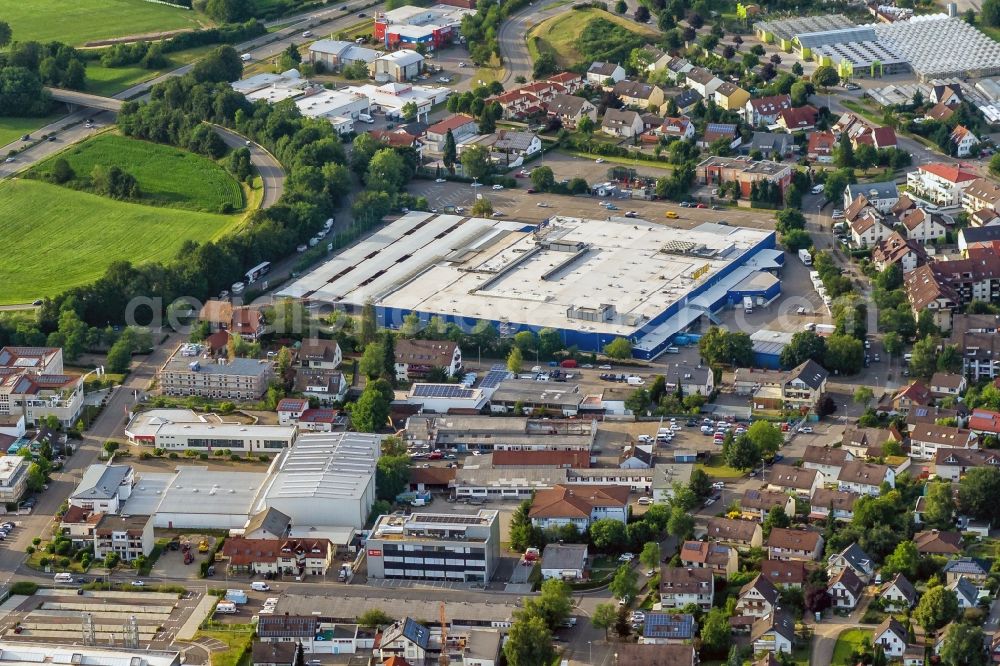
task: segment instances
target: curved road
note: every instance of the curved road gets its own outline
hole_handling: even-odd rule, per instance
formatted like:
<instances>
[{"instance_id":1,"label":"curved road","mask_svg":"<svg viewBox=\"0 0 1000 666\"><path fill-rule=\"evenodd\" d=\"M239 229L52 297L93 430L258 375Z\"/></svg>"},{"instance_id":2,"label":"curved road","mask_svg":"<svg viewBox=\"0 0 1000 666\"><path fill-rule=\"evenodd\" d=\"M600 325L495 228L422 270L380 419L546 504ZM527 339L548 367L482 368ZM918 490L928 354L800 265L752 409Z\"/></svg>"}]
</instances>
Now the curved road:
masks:
<instances>
[{"instance_id":1,"label":"curved road","mask_svg":"<svg viewBox=\"0 0 1000 666\"><path fill-rule=\"evenodd\" d=\"M250 141L251 162L261 176L264 192L260 207L262 209L266 209L274 205L280 198L283 192L286 175L282 166L272 154L256 143ZM239 148L247 144L246 138L230 130L216 125L212 125L215 131L230 148Z\"/></svg>"}]
</instances>

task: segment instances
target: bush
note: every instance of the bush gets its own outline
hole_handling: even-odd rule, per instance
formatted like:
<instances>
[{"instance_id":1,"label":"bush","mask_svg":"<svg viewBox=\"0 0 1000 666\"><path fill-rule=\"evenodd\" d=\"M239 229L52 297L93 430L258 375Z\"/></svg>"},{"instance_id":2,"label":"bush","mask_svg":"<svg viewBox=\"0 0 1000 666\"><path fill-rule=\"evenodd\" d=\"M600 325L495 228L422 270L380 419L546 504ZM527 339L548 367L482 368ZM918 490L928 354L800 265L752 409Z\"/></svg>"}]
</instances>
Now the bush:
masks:
<instances>
[{"instance_id":1,"label":"bush","mask_svg":"<svg viewBox=\"0 0 1000 666\"><path fill-rule=\"evenodd\" d=\"M168 458L172 460L175 460L179 458L179 455L175 452L171 452L168 454Z\"/></svg>"},{"instance_id":2,"label":"bush","mask_svg":"<svg viewBox=\"0 0 1000 666\"><path fill-rule=\"evenodd\" d=\"M201 460L208 460L209 456L207 452L202 452L198 454L198 458Z\"/></svg>"},{"instance_id":3,"label":"bush","mask_svg":"<svg viewBox=\"0 0 1000 666\"><path fill-rule=\"evenodd\" d=\"M26 554L31 555L35 553L36 549L34 546L28 546L26 549Z\"/></svg>"},{"instance_id":4,"label":"bush","mask_svg":"<svg viewBox=\"0 0 1000 666\"><path fill-rule=\"evenodd\" d=\"M39 565L43 568L47 567L50 562L51 561L49 557L42 556L39 560Z\"/></svg>"},{"instance_id":5,"label":"bush","mask_svg":"<svg viewBox=\"0 0 1000 666\"><path fill-rule=\"evenodd\" d=\"M860 621L863 624L880 624L885 618L885 613L882 612L875 608L869 607L863 615Z\"/></svg>"},{"instance_id":6,"label":"bush","mask_svg":"<svg viewBox=\"0 0 1000 666\"><path fill-rule=\"evenodd\" d=\"M36 537L32 539L32 545L37 546L41 543L41 539L40 537Z\"/></svg>"},{"instance_id":7,"label":"bush","mask_svg":"<svg viewBox=\"0 0 1000 666\"><path fill-rule=\"evenodd\" d=\"M146 451L142 451L140 455L140 460L148 460L152 458L154 458L153 457L152 453Z\"/></svg>"},{"instance_id":8,"label":"bush","mask_svg":"<svg viewBox=\"0 0 1000 666\"><path fill-rule=\"evenodd\" d=\"M71 565L71 561L69 557L64 557L60 559L60 567L65 569L69 567Z\"/></svg>"},{"instance_id":9,"label":"bush","mask_svg":"<svg viewBox=\"0 0 1000 666\"><path fill-rule=\"evenodd\" d=\"M37 583L26 581L17 581L10 586L10 593L13 595L21 595L30 596L35 594L39 587Z\"/></svg>"},{"instance_id":10,"label":"bush","mask_svg":"<svg viewBox=\"0 0 1000 666\"><path fill-rule=\"evenodd\" d=\"M235 454L230 454L229 459L232 461L238 461L241 459L239 455L234 453Z\"/></svg>"}]
</instances>

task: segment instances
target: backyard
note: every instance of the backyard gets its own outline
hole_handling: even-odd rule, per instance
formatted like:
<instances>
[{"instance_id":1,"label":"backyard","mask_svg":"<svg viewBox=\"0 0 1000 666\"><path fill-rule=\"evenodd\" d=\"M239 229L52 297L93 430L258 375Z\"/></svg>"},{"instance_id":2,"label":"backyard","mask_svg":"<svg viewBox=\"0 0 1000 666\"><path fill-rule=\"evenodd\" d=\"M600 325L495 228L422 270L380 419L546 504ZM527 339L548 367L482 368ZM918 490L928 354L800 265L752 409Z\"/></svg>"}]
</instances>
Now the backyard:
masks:
<instances>
[{"instance_id":1,"label":"backyard","mask_svg":"<svg viewBox=\"0 0 1000 666\"><path fill-rule=\"evenodd\" d=\"M840 666L852 664L851 656L854 652L860 649L865 639L871 640L872 631L861 629L847 629L839 634L833 651L832 662L833 666Z\"/></svg>"}]
</instances>

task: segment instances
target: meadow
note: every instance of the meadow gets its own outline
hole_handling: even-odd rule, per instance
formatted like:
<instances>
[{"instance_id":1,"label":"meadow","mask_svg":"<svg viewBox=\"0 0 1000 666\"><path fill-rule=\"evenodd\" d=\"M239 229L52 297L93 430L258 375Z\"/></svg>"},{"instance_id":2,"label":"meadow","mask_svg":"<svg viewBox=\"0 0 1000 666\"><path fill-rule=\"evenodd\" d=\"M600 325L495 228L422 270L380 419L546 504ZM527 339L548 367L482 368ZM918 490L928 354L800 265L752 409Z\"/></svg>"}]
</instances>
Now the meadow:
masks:
<instances>
[{"instance_id":1,"label":"meadow","mask_svg":"<svg viewBox=\"0 0 1000 666\"><path fill-rule=\"evenodd\" d=\"M186 240L203 241L219 238L239 225L243 215L222 215L127 203L35 180L14 179L0 182L0 219L4 220L5 251L0 257L0 304L25 303L44 296L53 296L68 288L85 284L97 279L112 262L126 260L136 264L173 259Z\"/></svg>"},{"instance_id":2,"label":"meadow","mask_svg":"<svg viewBox=\"0 0 1000 666\"><path fill-rule=\"evenodd\" d=\"M21 117L0 117L0 146L4 146L19 139L25 134L30 134L65 115L65 111L60 111L44 117L33 117L29 118Z\"/></svg>"},{"instance_id":3,"label":"meadow","mask_svg":"<svg viewBox=\"0 0 1000 666\"><path fill-rule=\"evenodd\" d=\"M585 61L600 60L623 61L622 53L626 59L631 48L656 39L659 34L651 28L637 24L617 15L595 8L587 8L563 13L552 17L532 27L528 32L527 38L529 53L533 61L537 59L540 51L549 51L554 55L559 67L568 68L573 67Z\"/></svg>"},{"instance_id":4,"label":"meadow","mask_svg":"<svg viewBox=\"0 0 1000 666\"><path fill-rule=\"evenodd\" d=\"M69 3L55 0L0 0L0 17L11 25L14 41L59 41L75 46L81 46L90 41L140 34L201 27L208 20L191 10L138 0L73 0Z\"/></svg>"},{"instance_id":5,"label":"meadow","mask_svg":"<svg viewBox=\"0 0 1000 666\"><path fill-rule=\"evenodd\" d=\"M56 159L64 158L76 174L72 181L65 183L65 187L87 191L91 188L90 175L95 165L105 167L118 166L136 178L141 192L139 203L204 212L235 212L245 208L244 192L238 182L220 165L208 158L170 146L129 138L110 131L87 140L37 165L28 172L29 177L46 180Z\"/></svg>"}]
</instances>

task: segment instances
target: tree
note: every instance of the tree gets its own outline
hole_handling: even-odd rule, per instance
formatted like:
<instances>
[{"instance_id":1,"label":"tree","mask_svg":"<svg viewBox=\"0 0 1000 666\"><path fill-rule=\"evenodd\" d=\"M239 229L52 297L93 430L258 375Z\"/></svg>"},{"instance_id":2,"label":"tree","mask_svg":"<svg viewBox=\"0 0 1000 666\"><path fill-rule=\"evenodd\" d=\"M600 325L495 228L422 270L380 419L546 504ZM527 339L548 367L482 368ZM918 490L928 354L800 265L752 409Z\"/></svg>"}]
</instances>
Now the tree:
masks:
<instances>
[{"instance_id":1,"label":"tree","mask_svg":"<svg viewBox=\"0 0 1000 666\"><path fill-rule=\"evenodd\" d=\"M622 360L631 358L632 354L632 345L626 338L618 337L603 347L603 353L610 358Z\"/></svg>"},{"instance_id":2,"label":"tree","mask_svg":"<svg viewBox=\"0 0 1000 666\"><path fill-rule=\"evenodd\" d=\"M999 522L1000 512L996 498L1000 497L1000 470L993 468L979 468L970 469L959 482L959 507L962 512L970 515L977 519L988 520L995 525Z\"/></svg>"},{"instance_id":3,"label":"tree","mask_svg":"<svg viewBox=\"0 0 1000 666\"><path fill-rule=\"evenodd\" d=\"M489 218L493 213L493 208L492 203L488 198L484 197L476 200L471 209L471 214L476 217L480 217Z\"/></svg>"},{"instance_id":4,"label":"tree","mask_svg":"<svg viewBox=\"0 0 1000 666\"><path fill-rule=\"evenodd\" d=\"M206 83L231 82L239 79L242 73L243 66L239 56L232 46L224 45L215 49L196 63L191 73L192 77L199 83Z\"/></svg>"},{"instance_id":5,"label":"tree","mask_svg":"<svg viewBox=\"0 0 1000 666\"><path fill-rule=\"evenodd\" d=\"M511 626L507 641L502 648L509 666L550 666L555 656L552 640L552 634L544 619L536 615L522 614Z\"/></svg>"},{"instance_id":6,"label":"tree","mask_svg":"<svg viewBox=\"0 0 1000 666\"><path fill-rule=\"evenodd\" d=\"M409 172L402 155L389 147L376 151L370 160L365 179L366 185L370 190L383 191L392 194L398 193L402 190L409 179Z\"/></svg>"},{"instance_id":7,"label":"tree","mask_svg":"<svg viewBox=\"0 0 1000 666\"><path fill-rule=\"evenodd\" d=\"M4 48L10 44L12 36L12 32L9 23L0 20L0 49Z\"/></svg>"},{"instance_id":8,"label":"tree","mask_svg":"<svg viewBox=\"0 0 1000 666\"><path fill-rule=\"evenodd\" d=\"M913 579L917 572L917 568L919 564L919 556L916 545L913 541L901 541L890 555L886 557L883 569L883 577L888 578L898 573L902 574L909 579Z\"/></svg>"},{"instance_id":9,"label":"tree","mask_svg":"<svg viewBox=\"0 0 1000 666\"><path fill-rule=\"evenodd\" d=\"M813 241L811 236L808 232L801 230L793 230L781 237L781 242L789 252L797 252L802 249L807 249L813 245ZM794 184L787 189L789 194L793 193ZM786 201L786 205L796 205L794 202Z\"/></svg>"},{"instance_id":10,"label":"tree","mask_svg":"<svg viewBox=\"0 0 1000 666\"><path fill-rule=\"evenodd\" d=\"M693 516L685 509L681 506L675 504L671 509L670 517L667 526L667 532L679 539L686 539L693 535L695 522Z\"/></svg>"},{"instance_id":11,"label":"tree","mask_svg":"<svg viewBox=\"0 0 1000 666\"><path fill-rule=\"evenodd\" d=\"M984 24L991 27L1000 27L1000 0L984 0L981 5L980 17Z\"/></svg>"},{"instance_id":12,"label":"tree","mask_svg":"<svg viewBox=\"0 0 1000 666\"><path fill-rule=\"evenodd\" d=\"M619 599L630 599L634 598L637 592L637 572L628 564L622 564L617 570L609 586L609 590L613 596Z\"/></svg>"},{"instance_id":13,"label":"tree","mask_svg":"<svg viewBox=\"0 0 1000 666\"><path fill-rule=\"evenodd\" d=\"M608 553L621 552L627 546L627 538L624 524L617 520L608 518L595 520L590 526L589 531L591 543L597 551Z\"/></svg>"},{"instance_id":14,"label":"tree","mask_svg":"<svg viewBox=\"0 0 1000 666\"><path fill-rule=\"evenodd\" d=\"M547 166L540 166L534 168L531 172L530 178L532 183L533 188L541 192L547 192L551 190L555 184L554 174L551 168Z\"/></svg>"},{"instance_id":15,"label":"tree","mask_svg":"<svg viewBox=\"0 0 1000 666\"><path fill-rule=\"evenodd\" d=\"M767 515L762 523L762 530L768 535L773 528L786 528L790 526L790 518L786 513L782 506L776 506L768 511Z\"/></svg>"},{"instance_id":16,"label":"tree","mask_svg":"<svg viewBox=\"0 0 1000 666\"><path fill-rule=\"evenodd\" d=\"M826 340L812 331L800 331L793 334L789 344L785 346L780 355L780 362L782 367L788 369L796 367L807 360L812 360L822 364L826 353Z\"/></svg>"},{"instance_id":17,"label":"tree","mask_svg":"<svg viewBox=\"0 0 1000 666\"><path fill-rule=\"evenodd\" d=\"M366 299L363 305L361 316L360 336L360 341L362 345L367 345L375 341L377 333L376 313L374 304L371 299Z\"/></svg>"},{"instance_id":18,"label":"tree","mask_svg":"<svg viewBox=\"0 0 1000 666\"><path fill-rule=\"evenodd\" d=\"M63 184L71 180L75 177L75 172L65 158L59 157L54 161L50 175L52 181L58 184Z\"/></svg>"},{"instance_id":19,"label":"tree","mask_svg":"<svg viewBox=\"0 0 1000 666\"><path fill-rule=\"evenodd\" d=\"M108 352L106 361L107 371L114 373L124 373L128 371L131 362L132 350L132 343L123 335L112 345Z\"/></svg>"},{"instance_id":20,"label":"tree","mask_svg":"<svg viewBox=\"0 0 1000 666\"><path fill-rule=\"evenodd\" d=\"M648 23L651 17L649 9L643 5L639 5L636 10L634 16L635 20L640 23Z\"/></svg>"},{"instance_id":21,"label":"tree","mask_svg":"<svg viewBox=\"0 0 1000 666\"><path fill-rule=\"evenodd\" d=\"M938 355L937 362L937 370L941 372L953 373L957 374L962 372L963 360L957 345L944 345Z\"/></svg>"},{"instance_id":22,"label":"tree","mask_svg":"<svg viewBox=\"0 0 1000 666\"><path fill-rule=\"evenodd\" d=\"M724 609L715 607L711 609L704 617L702 621L701 634L702 648L711 656L717 656L725 654L730 645L730 627L728 615Z\"/></svg>"},{"instance_id":23,"label":"tree","mask_svg":"<svg viewBox=\"0 0 1000 666\"><path fill-rule=\"evenodd\" d=\"M212 18L220 23L232 23L243 22L251 17L251 8L249 0L208 0L205 6L205 12Z\"/></svg>"},{"instance_id":24,"label":"tree","mask_svg":"<svg viewBox=\"0 0 1000 666\"><path fill-rule=\"evenodd\" d=\"M578 122L576 127L579 132L585 135L591 135L595 128L595 124L593 119L588 115L584 115Z\"/></svg>"},{"instance_id":25,"label":"tree","mask_svg":"<svg viewBox=\"0 0 1000 666\"><path fill-rule=\"evenodd\" d=\"M952 624L945 635L943 644L940 651L941 663L947 666L986 666L989 661L983 648L984 644L984 635L981 627L959 622Z\"/></svg>"},{"instance_id":26,"label":"tree","mask_svg":"<svg viewBox=\"0 0 1000 666\"><path fill-rule=\"evenodd\" d=\"M407 454L402 455L380 456L377 463L376 472L376 492L379 499L392 502L398 495L406 490L409 480L411 461Z\"/></svg>"},{"instance_id":27,"label":"tree","mask_svg":"<svg viewBox=\"0 0 1000 666\"><path fill-rule=\"evenodd\" d=\"M767 421L761 420L753 422L744 435L751 440L762 456L774 455L780 448L783 443L784 438L780 430Z\"/></svg>"},{"instance_id":28,"label":"tree","mask_svg":"<svg viewBox=\"0 0 1000 666\"><path fill-rule=\"evenodd\" d=\"M703 469L695 468L691 473L688 487L698 499L703 500L711 494L712 490L712 482L708 475Z\"/></svg>"},{"instance_id":29,"label":"tree","mask_svg":"<svg viewBox=\"0 0 1000 666\"><path fill-rule=\"evenodd\" d=\"M826 88L836 85L841 78L834 67L827 65L822 65L813 72L812 81L818 86Z\"/></svg>"},{"instance_id":30,"label":"tree","mask_svg":"<svg viewBox=\"0 0 1000 666\"><path fill-rule=\"evenodd\" d=\"M627 607L623 605L618 606L615 624L615 631L620 639L626 639L631 633L631 626L629 622Z\"/></svg>"},{"instance_id":31,"label":"tree","mask_svg":"<svg viewBox=\"0 0 1000 666\"><path fill-rule=\"evenodd\" d=\"M442 160L449 172L453 174L455 170L454 168L457 158L457 149L456 142L451 129L449 129L446 134Z\"/></svg>"},{"instance_id":32,"label":"tree","mask_svg":"<svg viewBox=\"0 0 1000 666\"><path fill-rule=\"evenodd\" d=\"M941 332L936 322L933 311L929 309L923 309L918 316L917 321L917 336L923 338L929 336L937 336Z\"/></svg>"},{"instance_id":33,"label":"tree","mask_svg":"<svg viewBox=\"0 0 1000 666\"><path fill-rule=\"evenodd\" d=\"M860 405L864 408L866 408L870 405L874 398L874 392L870 387L860 386L854 391L853 400L855 403Z\"/></svg>"},{"instance_id":34,"label":"tree","mask_svg":"<svg viewBox=\"0 0 1000 666\"><path fill-rule=\"evenodd\" d=\"M572 610L571 591L568 584L559 579L549 579L542 584L540 594L534 597L526 597L523 602L524 612L541 617L552 631L559 627L569 616Z\"/></svg>"},{"instance_id":35,"label":"tree","mask_svg":"<svg viewBox=\"0 0 1000 666\"><path fill-rule=\"evenodd\" d=\"M871 167L876 165L878 161L878 151L872 144L860 144L855 155L855 162L857 166L867 172Z\"/></svg>"},{"instance_id":36,"label":"tree","mask_svg":"<svg viewBox=\"0 0 1000 666\"><path fill-rule=\"evenodd\" d=\"M955 507L951 483L943 482L928 483L925 495L925 509L922 515L923 521L928 527L935 529L948 529L951 525Z\"/></svg>"},{"instance_id":37,"label":"tree","mask_svg":"<svg viewBox=\"0 0 1000 666\"><path fill-rule=\"evenodd\" d=\"M301 63L302 59L301 53L299 51L297 45L291 42L281 54L280 59L280 65L282 69L289 69L296 68Z\"/></svg>"},{"instance_id":38,"label":"tree","mask_svg":"<svg viewBox=\"0 0 1000 666\"><path fill-rule=\"evenodd\" d=\"M628 8L625 0L617 0L614 7L615 13L622 15L626 13Z\"/></svg>"},{"instance_id":39,"label":"tree","mask_svg":"<svg viewBox=\"0 0 1000 666\"><path fill-rule=\"evenodd\" d=\"M591 616L591 623L595 628L604 630L606 641L608 637L608 630L615 624L617 617L617 610L614 604L610 603L600 603L595 606Z\"/></svg>"},{"instance_id":40,"label":"tree","mask_svg":"<svg viewBox=\"0 0 1000 666\"><path fill-rule=\"evenodd\" d=\"M921 598L913 613L913 618L929 632L935 631L957 617L959 609L956 593L943 586L939 585L927 590Z\"/></svg>"},{"instance_id":41,"label":"tree","mask_svg":"<svg viewBox=\"0 0 1000 666\"><path fill-rule=\"evenodd\" d=\"M375 379L381 374L384 364L385 350L382 344L378 342L374 342L367 344L359 362L358 369L363 375L370 379Z\"/></svg>"},{"instance_id":42,"label":"tree","mask_svg":"<svg viewBox=\"0 0 1000 666\"><path fill-rule=\"evenodd\" d=\"M863 366L864 347L862 341L850 335L835 333L828 337L826 343L827 351L824 366L829 370L848 375L858 373Z\"/></svg>"},{"instance_id":43,"label":"tree","mask_svg":"<svg viewBox=\"0 0 1000 666\"><path fill-rule=\"evenodd\" d=\"M358 624L365 627L374 628L389 625L395 622L393 618L380 609L371 609L366 611L357 617Z\"/></svg>"},{"instance_id":44,"label":"tree","mask_svg":"<svg viewBox=\"0 0 1000 666\"><path fill-rule=\"evenodd\" d=\"M651 540L644 545L639 557L640 563L647 569L658 569L661 558L661 552L659 543Z\"/></svg>"},{"instance_id":45,"label":"tree","mask_svg":"<svg viewBox=\"0 0 1000 666\"><path fill-rule=\"evenodd\" d=\"M42 491L46 482L46 476L41 466L35 462L29 463L26 483L28 488L32 492L38 492Z\"/></svg>"},{"instance_id":46,"label":"tree","mask_svg":"<svg viewBox=\"0 0 1000 666\"><path fill-rule=\"evenodd\" d=\"M411 101L403 105L400 110L403 118L406 122L411 122L416 119L418 112L418 108L415 102Z\"/></svg>"},{"instance_id":47,"label":"tree","mask_svg":"<svg viewBox=\"0 0 1000 666\"><path fill-rule=\"evenodd\" d=\"M762 461L762 454L760 450L757 446L750 438L744 434L735 438L730 446L724 447L723 454L727 465L741 471L751 469L757 466Z\"/></svg>"},{"instance_id":48,"label":"tree","mask_svg":"<svg viewBox=\"0 0 1000 666\"><path fill-rule=\"evenodd\" d=\"M883 336L882 340L885 351L891 356L898 356L903 347L903 341L897 333L893 331L888 331Z\"/></svg>"},{"instance_id":49,"label":"tree","mask_svg":"<svg viewBox=\"0 0 1000 666\"><path fill-rule=\"evenodd\" d=\"M384 378L368 382L357 401L348 405L348 411L350 415L352 424L358 432L374 432L386 426L390 410L390 404L394 396L391 386Z\"/></svg>"},{"instance_id":50,"label":"tree","mask_svg":"<svg viewBox=\"0 0 1000 666\"><path fill-rule=\"evenodd\" d=\"M492 170L488 151L484 146L475 145L463 151L461 158L464 174L468 177L478 179L482 179L490 174Z\"/></svg>"},{"instance_id":51,"label":"tree","mask_svg":"<svg viewBox=\"0 0 1000 666\"><path fill-rule=\"evenodd\" d=\"M515 373L520 373L523 367L523 358L521 350L517 347L513 347L507 357L506 363L508 371Z\"/></svg>"},{"instance_id":52,"label":"tree","mask_svg":"<svg viewBox=\"0 0 1000 666\"><path fill-rule=\"evenodd\" d=\"M835 151L834 159L835 165L839 168L851 168L855 166L855 157L851 140L846 132L841 135L840 140Z\"/></svg>"},{"instance_id":53,"label":"tree","mask_svg":"<svg viewBox=\"0 0 1000 666\"><path fill-rule=\"evenodd\" d=\"M913 346L909 363L909 368L912 375L916 377L928 378L936 371L937 365L937 343L935 339L929 335L917 341Z\"/></svg>"}]
</instances>

